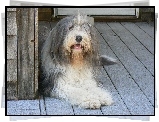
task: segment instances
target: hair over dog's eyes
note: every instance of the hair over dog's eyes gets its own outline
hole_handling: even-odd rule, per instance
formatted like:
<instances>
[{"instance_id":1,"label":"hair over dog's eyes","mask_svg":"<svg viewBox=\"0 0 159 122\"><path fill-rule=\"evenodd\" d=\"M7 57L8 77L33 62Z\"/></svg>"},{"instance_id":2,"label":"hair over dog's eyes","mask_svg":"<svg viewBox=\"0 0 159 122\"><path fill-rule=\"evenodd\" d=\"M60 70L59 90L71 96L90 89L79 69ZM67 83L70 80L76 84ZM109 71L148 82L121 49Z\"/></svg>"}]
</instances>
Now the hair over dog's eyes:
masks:
<instances>
[{"instance_id":1,"label":"hair over dog's eyes","mask_svg":"<svg viewBox=\"0 0 159 122\"><path fill-rule=\"evenodd\" d=\"M71 30L74 26L73 25L69 27L69 30Z\"/></svg>"}]
</instances>

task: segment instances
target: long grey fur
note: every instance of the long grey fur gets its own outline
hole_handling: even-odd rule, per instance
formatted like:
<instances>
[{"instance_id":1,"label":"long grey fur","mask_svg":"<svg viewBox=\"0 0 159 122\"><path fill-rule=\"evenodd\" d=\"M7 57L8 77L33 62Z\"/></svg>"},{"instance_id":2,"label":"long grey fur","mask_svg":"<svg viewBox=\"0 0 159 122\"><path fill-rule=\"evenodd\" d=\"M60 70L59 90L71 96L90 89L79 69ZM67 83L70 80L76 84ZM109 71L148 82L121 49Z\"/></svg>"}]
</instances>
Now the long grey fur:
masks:
<instances>
[{"instance_id":1,"label":"long grey fur","mask_svg":"<svg viewBox=\"0 0 159 122\"><path fill-rule=\"evenodd\" d=\"M40 72L39 92L39 93L44 95L46 96L50 96L50 92L56 87L56 81L65 70L63 66L62 65L69 63L69 58L64 55L64 51L62 50L63 42L64 39L67 34L68 28L72 26L73 26L73 19L77 16L71 16L63 19L53 28L49 34L48 38L47 38L42 47L41 55ZM92 54L85 57L86 59L92 63L92 67L95 67L95 65L110 65L115 64L118 62L114 59L104 55L100 56L99 54L98 43L96 35L96 32L93 26L90 26L89 22L88 25L86 22L86 27L88 27L90 29L92 38L92 43L93 51L91 52Z\"/></svg>"}]
</instances>

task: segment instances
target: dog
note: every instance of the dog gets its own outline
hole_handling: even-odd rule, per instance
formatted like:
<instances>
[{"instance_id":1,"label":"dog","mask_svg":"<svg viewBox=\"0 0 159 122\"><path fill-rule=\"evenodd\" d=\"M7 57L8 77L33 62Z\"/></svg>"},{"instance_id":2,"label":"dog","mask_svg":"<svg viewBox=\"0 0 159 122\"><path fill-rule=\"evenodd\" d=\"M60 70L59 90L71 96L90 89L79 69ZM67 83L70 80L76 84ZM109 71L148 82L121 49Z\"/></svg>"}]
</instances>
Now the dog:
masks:
<instances>
[{"instance_id":1,"label":"dog","mask_svg":"<svg viewBox=\"0 0 159 122\"><path fill-rule=\"evenodd\" d=\"M110 65L118 63L116 60L105 55L99 55L99 41L97 37L97 33L95 27L89 21L89 17L86 15L77 13L77 15L68 16L59 21L55 27L51 31L48 37L42 46L41 55L41 80L39 84L39 90L40 94L47 96L63 99L69 102L73 105L76 105L83 108L94 109L100 108L103 105L111 105L113 102L112 98L109 92L103 88L98 86L97 77L100 70L100 65Z\"/></svg>"}]
</instances>

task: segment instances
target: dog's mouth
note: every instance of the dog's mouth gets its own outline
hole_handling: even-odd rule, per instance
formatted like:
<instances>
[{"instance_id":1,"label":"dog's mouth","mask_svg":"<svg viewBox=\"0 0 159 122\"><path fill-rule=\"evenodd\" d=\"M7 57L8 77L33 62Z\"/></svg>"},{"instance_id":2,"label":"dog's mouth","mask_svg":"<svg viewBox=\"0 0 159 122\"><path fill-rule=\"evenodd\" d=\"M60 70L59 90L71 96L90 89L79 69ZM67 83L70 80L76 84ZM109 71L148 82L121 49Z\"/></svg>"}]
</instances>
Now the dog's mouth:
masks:
<instances>
[{"instance_id":1,"label":"dog's mouth","mask_svg":"<svg viewBox=\"0 0 159 122\"><path fill-rule=\"evenodd\" d=\"M71 49L78 50L82 50L83 46L80 44L75 44L71 46Z\"/></svg>"}]
</instances>

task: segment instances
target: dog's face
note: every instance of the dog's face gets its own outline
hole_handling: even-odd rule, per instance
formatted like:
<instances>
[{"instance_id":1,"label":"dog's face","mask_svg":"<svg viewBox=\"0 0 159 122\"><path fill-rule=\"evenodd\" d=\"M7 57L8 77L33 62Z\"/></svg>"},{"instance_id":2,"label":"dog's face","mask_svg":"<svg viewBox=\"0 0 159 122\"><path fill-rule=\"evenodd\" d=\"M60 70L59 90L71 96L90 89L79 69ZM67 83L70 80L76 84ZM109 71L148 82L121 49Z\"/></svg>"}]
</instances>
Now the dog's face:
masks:
<instances>
[{"instance_id":1,"label":"dog's face","mask_svg":"<svg viewBox=\"0 0 159 122\"><path fill-rule=\"evenodd\" d=\"M91 39L90 29L91 25L89 24L86 16L78 15L79 16L75 16L72 20L71 24L69 24L68 29L66 36L64 40L64 49L66 49L66 52L73 53L83 53L83 54L87 52L92 50L92 46Z\"/></svg>"},{"instance_id":2,"label":"dog's face","mask_svg":"<svg viewBox=\"0 0 159 122\"><path fill-rule=\"evenodd\" d=\"M84 60L91 63L96 61L97 59L98 61L98 41L96 37L96 34L94 26L91 25L86 15L82 15L78 14L78 15L67 17L61 20L56 26L56 31L54 35L55 35L55 38L53 40L51 52L52 52L54 59L56 56L57 61L63 63L70 63L72 59L78 60L79 61L83 59Z\"/></svg>"},{"instance_id":3,"label":"dog's face","mask_svg":"<svg viewBox=\"0 0 159 122\"><path fill-rule=\"evenodd\" d=\"M82 27L78 25L76 27L76 24L74 28L73 26L70 31L69 31L67 36L66 37L64 41L64 48L69 52L87 52L91 50L91 38L90 33L87 32L84 27ZM83 26L85 26L84 24Z\"/></svg>"}]
</instances>

